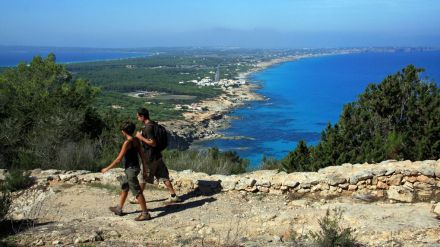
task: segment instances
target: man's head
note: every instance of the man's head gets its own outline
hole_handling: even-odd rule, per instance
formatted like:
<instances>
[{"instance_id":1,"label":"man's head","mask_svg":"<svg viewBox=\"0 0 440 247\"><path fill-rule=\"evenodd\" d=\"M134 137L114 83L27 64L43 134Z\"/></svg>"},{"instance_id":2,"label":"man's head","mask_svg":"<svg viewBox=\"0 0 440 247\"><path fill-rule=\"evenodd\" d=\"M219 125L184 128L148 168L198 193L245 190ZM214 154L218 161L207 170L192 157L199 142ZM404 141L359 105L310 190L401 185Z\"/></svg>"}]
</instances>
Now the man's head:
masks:
<instances>
[{"instance_id":1,"label":"man's head","mask_svg":"<svg viewBox=\"0 0 440 247\"><path fill-rule=\"evenodd\" d=\"M134 132L136 128L135 124L130 121L126 121L128 122L123 123L121 127L121 131L122 131L129 135L133 135Z\"/></svg>"},{"instance_id":2,"label":"man's head","mask_svg":"<svg viewBox=\"0 0 440 247\"><path fill-rule=\"evenodd\" d=\"M137 112L137 119L142 122L146 120L149 120L149 111L145 108L139 108Z\"/></svg>"}]
</instances>

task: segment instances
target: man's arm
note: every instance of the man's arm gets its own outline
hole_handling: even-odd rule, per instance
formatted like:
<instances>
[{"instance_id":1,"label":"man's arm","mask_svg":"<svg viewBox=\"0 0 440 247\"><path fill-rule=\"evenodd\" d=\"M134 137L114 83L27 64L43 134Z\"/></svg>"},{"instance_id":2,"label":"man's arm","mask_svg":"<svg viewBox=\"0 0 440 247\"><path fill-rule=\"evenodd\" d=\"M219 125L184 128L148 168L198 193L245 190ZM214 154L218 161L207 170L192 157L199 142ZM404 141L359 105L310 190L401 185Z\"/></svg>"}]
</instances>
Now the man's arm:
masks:
<instances>
[{"instance_id":1,"label":"man's arm","mask_svg":"<svg viewBox=\"0 0 440 247\"><path fill-rule=\"evenodd\" d=\"M140 143L139 142L138 151L138 152L140 156L142 161L143 171L143 176L145 177L147 174L147 170L148 168L147 163L147 159Z\"/></svg>"},{"instance_id":2,"label":"man's arm","mask_svg":"<svg viewBox=\"0 0 440 247\"><path fill-rule=\"evenodd\" d=\"M146 134L148 138L144 137L141 132L137 132L136 136L139 140L147 145L152 147L156 147L156 142L153 136L151 129L148 129Z\"/></svg>"}]
</instances>

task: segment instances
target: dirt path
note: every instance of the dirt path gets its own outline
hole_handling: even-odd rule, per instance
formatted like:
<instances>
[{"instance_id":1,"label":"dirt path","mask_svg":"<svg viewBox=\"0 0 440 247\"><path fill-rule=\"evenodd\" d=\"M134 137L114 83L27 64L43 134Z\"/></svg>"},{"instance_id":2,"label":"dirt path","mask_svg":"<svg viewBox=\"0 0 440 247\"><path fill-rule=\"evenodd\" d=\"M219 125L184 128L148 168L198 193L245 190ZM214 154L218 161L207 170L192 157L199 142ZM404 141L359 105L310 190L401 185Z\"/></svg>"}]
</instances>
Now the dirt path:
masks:
<instances>
[{"instance_id":1,"label":"dirt path","mask_svg":"<svg viewBox=\"0 0 440 247\"><path fill-rule=\"evenodd\" d=\"M185 201L179 204L165 205L163 201L167 198L167 191L153 187L148 188L146 192L147 203L153 217L150 221L140 222L134 221L139 209L137 205L126 204L127 215L122 217L112 214L107 208L116 204L118 197L117 188L99 186L58 184L50 187L45 193L46 197L40 204L33 205L33 217L38 220L26 230L24 226L11 240L23 246L222 246L226 245L241 246L294 246L292 241L309 232L319 230L317 219L322 217L328 208L339 208L344 210L342 224L356 229L355 234L361 243L370 246L440 246L440 222L430 211L431 203L418 203L408 204L380 202L366 203L348 198L341 198L329 201L306 199L290 200L288 196L238 192L227 192L210 195L200 195L189 193L182 195ZM29 197L29 192L20 197Z\"/></svg>"}]
</instances>

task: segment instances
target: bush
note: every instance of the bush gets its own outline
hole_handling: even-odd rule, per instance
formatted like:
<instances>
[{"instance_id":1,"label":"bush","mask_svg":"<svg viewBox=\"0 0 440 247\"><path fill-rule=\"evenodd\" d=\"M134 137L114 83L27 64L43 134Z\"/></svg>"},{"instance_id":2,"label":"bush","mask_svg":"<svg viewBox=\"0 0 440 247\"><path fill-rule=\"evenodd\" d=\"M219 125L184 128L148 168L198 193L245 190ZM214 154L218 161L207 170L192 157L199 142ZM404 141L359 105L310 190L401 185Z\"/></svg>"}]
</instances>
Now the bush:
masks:
<instances>
[{"instance_id":1,"label":"bush","mask_svg":"<svg viewBox=\"0 0 440 247\"><path fill-rule=\"evenodd\" d=\"M334 210L327 209L326 213L324 217L318 220L319 226L320 224L321 231L317 232L310 232L309 235L316 245L320 247L332 247L336 246L343 247L348 247L359 246L353 234L353 229L349 228L344 228L340 226L340 221L343 213L341 209L332 209Z\"/></svg>"},{"instance_id":2,"label":"bush","mask_svg":"<svg viewBox=\"0 0 440 247\"><path fill-rule=\"evenodd\" d=\"M10 193L3 188L1 188L0 193L0 222L2 222L7 213L8 213L11 202L11 198Z\"/></svg>"},{"instance_id":3,"label":"bush","mask_svg":"<svg viewBox=\"0 0 440 247\"><path fill-rule=\"evenodd\" d=\"M5 191L12 192L28 188L33 182L31 178L28 173L18 169L16 170L10 170L6 176L6 178L3 186Z\"/></svg>"},{"instance_id":4,"label":"bush","mask_svg":"<svg viewBox=\"0 0 440 247\"><path fill-rule=\"evenodd\" d=\"M282 170L282 168L281 161L276 159L277 158L272 157L268 157L264 155L261 162L260 169L265 170Z\"/></svg>"},{"instance_id":5,"label":"bush","mask_svg":"<svg viewBox=\"0 0 440 247\"><path fill-rule=\"evenodd\" d=\"M92 104L99 90L83 80L73 80L71 75L63 65L55 64L55 55L51 54L46 58L35 57L29 65L22 63L14 68L8 68L0 76L0 168L6 168L17 167L22 169L45 168L57 168L56 159L57 155L67 142L80 144L83 140L96 139L102 132L105 126L97 112L93 109Z\"/></svg>"},{"instance_id":6,"label":"bush","mask_svg":"<svg viewBox=\"0 0 440 247\"><path fill-rule=\"evenodd\" d=\"M288 173L296 171L298 172L307 171L311 171L313 170L311 166L310 156L310 152L304 140L301 140L298 144L296 148L287 155L281 162L281 170L288 172Z\"/></svg>"},{"instance_id":7,"label":"bush","mask_svg":"<svg viewBox=\"0 0 440 247\"><path fill-rule=\"evenodd\" d=\"M184 151L172 150L164 152L164 160L169 168L178 171L190 169L194 171L207 173L208 174L221 174L226 175L244 173L249 165L249 160L240 158L236 153L231 151L225 152L221 152L216 148L210 148L210 149L198 151L194 151L188 150Z\"/></svg>"}]
</instances>

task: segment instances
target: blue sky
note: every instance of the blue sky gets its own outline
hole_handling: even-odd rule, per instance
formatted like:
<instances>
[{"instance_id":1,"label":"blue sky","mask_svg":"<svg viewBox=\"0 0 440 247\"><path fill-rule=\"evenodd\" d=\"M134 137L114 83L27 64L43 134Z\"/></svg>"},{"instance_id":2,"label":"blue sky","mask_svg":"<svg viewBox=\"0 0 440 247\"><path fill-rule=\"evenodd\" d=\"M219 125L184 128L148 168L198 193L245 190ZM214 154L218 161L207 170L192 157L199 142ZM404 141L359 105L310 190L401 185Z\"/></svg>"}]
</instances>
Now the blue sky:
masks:
<instances>
[{"instance_id":1,"label":"blue sky","mask_svg":"<svg viewBox=\"0 0 440 247\"><path fill-rule=\"evenodd\" d=\"M254 0L165 0L161 1L135 0L120 1L112 0L9 0L0 0L0 45L66 46L87 47L137 47L160 46L222 46L295 48L302 47L390 46L440 46L440 0L274 0L270 1Z\"/></svg>"}]
</instances>

